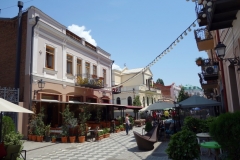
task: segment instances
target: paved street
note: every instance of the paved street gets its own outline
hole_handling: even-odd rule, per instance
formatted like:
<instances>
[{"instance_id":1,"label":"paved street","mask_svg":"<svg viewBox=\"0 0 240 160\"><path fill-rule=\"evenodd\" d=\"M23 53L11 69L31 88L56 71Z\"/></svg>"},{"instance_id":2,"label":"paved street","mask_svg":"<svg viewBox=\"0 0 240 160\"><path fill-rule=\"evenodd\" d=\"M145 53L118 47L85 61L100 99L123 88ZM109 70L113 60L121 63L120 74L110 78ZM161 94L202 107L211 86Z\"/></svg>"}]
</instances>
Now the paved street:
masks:
<instances>
[{"instance_id":1,"label":"paved street","mask_svg":"<svg viewBox=\"0 0 240 160\"><path fill-rule=\"evenodd\" d=\"M36 142L26 141L23 148L27 150L27 160L76 160L127 160L125 159L132 160L153 160L157 159L166 160L169 158L165 152L168 142L159 142L155 143L155 149L152 151L139 151L136 144L132 131L130 131L130 135L128 136L123 132L111 134L110 138L106 138L98 142L72 143L74 144L68 143L54 143L56 144L43 142L42 143ZM142 132L142 127L136 127L132 130L134 130L140 133ZM207 160L214 157L201 157L202 160Z\"/></svg>"}]
</instances>

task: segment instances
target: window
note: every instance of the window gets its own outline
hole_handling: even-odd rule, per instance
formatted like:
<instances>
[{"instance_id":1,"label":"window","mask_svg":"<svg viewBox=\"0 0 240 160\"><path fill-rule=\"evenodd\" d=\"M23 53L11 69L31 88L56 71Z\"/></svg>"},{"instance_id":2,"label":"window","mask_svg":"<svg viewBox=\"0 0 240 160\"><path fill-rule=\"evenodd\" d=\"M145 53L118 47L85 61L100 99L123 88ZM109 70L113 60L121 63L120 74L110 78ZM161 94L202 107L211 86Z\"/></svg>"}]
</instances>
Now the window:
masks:
<instances>
[{"instance_id":1,"label":"window","mask_svg":"<svg viewBox=\"0 0 240 160\"><path fill-rule=\"evenodd\" d=\"M107 70L103 69L103 72L104 84L106 84L106 71Z\"/></svg>"},{"instance_id":2,"label":"window","mask_svg":"<svg viewBox=\"0 0 240 160\"><path fill-rule=\"evenodd\" d=\"M89 79L90 75L90 63L86 62L85 65L85 69L86 75Z\"/></svg>"},{"instance_id":3,"label":"window","mask_svg":"<svg viewBox=\"0 0 240 160\"><path fill-rule=\"evenodd\" d=\"M78 76L82 76L82 61L79 59L77 59L77 74Z\"/></svg>"},{"instance_id":4,"label":"window","mask_svg":"<svg viewBox=\"0 0 240 160\"><path fill-rule=\"evenodd\" d=\"M116 104L121 104L121 101L119 97L117 97L116 102Z\"/></svg>"},{"instance_id":5,"label":"window","mask_svg":"<svg viewBox=\"0 0 240 160\"><path fill-rule=\"evenodd\" d=\"M147 106L149 106L149 97L147 97Z\"/></svg>"},{"instance_id":6,"label":"window","mask_svg":"<svg viewBox=\"0 0 240 160\"><path fill-rule=\"evenodd\" d=\"M97 66L95 65L93 65L93 75L97 75Z\"/></svg>"},{"instance_id":7,"label":"window","mask_svg":"<svg viewBox=\"0 0 240 160\"><path fill-rule=\"evenodd\" d=\"M132 99L129 95L128 100L128 105L132 105Z\"/></svg>"},{"instance_id":8,"label":"window","mask_svg":"<svg viewBox=\"0 0 240 160\"><path fill-rule=\"evenodd\" d=\"M73 57L71 55L67 55L67 74L73 74L72 69L73 61Z\"/></svg>"},{"instance_id":9,"label":"window","mask_svg":"<svg viewBox=\"0 0 240 160\"><path fill-rule=\"evenodd\" d=\"M46 60L45 67L50 69L54 69L54 48L47 46L46 49Z\"/></svg>"}]
</instances>

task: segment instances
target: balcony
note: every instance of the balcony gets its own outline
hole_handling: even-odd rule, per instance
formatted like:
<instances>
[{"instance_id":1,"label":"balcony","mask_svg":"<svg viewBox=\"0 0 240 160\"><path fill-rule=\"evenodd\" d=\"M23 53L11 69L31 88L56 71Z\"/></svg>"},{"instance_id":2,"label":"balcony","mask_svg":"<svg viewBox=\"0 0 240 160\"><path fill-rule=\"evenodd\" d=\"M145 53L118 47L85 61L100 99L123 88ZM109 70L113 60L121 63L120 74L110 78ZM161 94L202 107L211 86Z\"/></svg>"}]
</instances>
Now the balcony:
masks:
<instances>
[{"instance_id":1,"label":"balcony","mask_svg":"<svg viewBox=\"0 0 240 160\"><path fill-rule=\"evenodd\" d=\"M207 29L206 28L206 27L202 28L200 28L196 30L194 30L194 33L196 41L199 51L209 50L214 48L214 43L213 38L210 32L209 33Z\"/></svg>"},{"instance_id":2,"label":"balcony","mask_svg":"<svg viewBox=\"0 0 240 160\"><path fill-rule=\"evenodd\" d=\"M208 20L208 27L209 31L221 29L232 27L232 23L236 18L237 11L240 10L240 1L238 0L216 0L212 1L212 6L208 7L211 8L211 12L208 12L207 18Z\"/></svg>"},{"instance_id":3,"label":"balcony","mask_svg":"<svg viewBox=\"0 0 240 160\"><path fill-rule=\"evenodd\" d=\"M79 74L81 75L77 75L76 78L76 85L87 87L95 89L97 89L103 88L107 85L105 84L104 86L104 78L102 77L97 77L96 75L84 74Z\"/></svg>"},{"instance_id":4,"label":"balcony","mask_svg":"<svg viewBox=\"0 0 240 160\"><path fill-rule=\"evenodd\" d=\"M201 75L202 74L198 74L200 78L200 84L202 88L202 89L207 90L205 89L210 89L217 88L218 84L218 80L214 80L204 81L204 80Z\"/></svg>"},{"instance_id":5,"label":"balcony","mask_svg":"<svg viewBox=\"0 0 240 160\"><path fill-rule=\"evenodd\" d=\"M199 22L199 26L201 27L202 26L206 26L208 21L207 20L207 16L203 17L203 13L204 14L206 15L206 7L205 9L202 3L198 3L198 0L196 0L195 3L195 10L197 18L198 19L202 20Z\"/></svg>"},{"instance_id":6,"label":"balcony","mask_svg":"<svg viewBox=\"0 0 240 160\"><path fill-rule=\"evenodd\" d=\"M217 80L219 76L219 68L217 59L205 59L201 62L203 63L201 67L202 67L202 71L201 75L202 74L205 81L213 80Z\"/></svg>"}]
</instances>

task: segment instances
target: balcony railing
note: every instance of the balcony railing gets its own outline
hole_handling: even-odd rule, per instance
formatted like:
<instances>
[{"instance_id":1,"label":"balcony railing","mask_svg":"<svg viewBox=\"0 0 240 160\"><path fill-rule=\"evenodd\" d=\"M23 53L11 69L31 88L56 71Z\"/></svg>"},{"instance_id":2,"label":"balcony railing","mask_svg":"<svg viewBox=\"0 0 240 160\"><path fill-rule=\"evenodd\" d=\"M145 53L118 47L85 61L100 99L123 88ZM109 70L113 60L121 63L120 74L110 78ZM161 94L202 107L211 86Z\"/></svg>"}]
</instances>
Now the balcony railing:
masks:
<instances>
[{"instance_id":1,"label":"balcony railing","mask_svg":"<svg viewBox=\"0 0 240 160\"><path fill-rule=\"evenodd\" d=\"M106 84L104 84L104 78L102 77L98 77L97 75L85 74L78 74L76 77L76 85L92 88L97 89L106 87Z\"/></svg>"},{"instance_id":2,"label":"balcony railing","mask_svg":"<svg viewBox=\"0 0 240 160\"><path fill-rule=\"evenodd\" d=\"M202 73L200 74L202 74L205 81L212 80L217 80L219 76L219 70L218 61L215 59L206 59L202 60L202 62L204 64L201 65L202 69Z\"/></svg>"},{"instance_id":3,"label":"balcony railing","mask_svg":"<svg viewBox=\"0 0 240 160\"><path fill-rule=\"evenodd\" d=\"M208 29L207 31L206 27L202 28L200 28L196 30L194 30L194 33L196 41L199 51L208 50L213 49L214 48L214 44L213 37L209 31L208 33Z\"/></svg>"},{"instance_id":4,"label":"balcony railing","mask_svg":"<svg viewBox=\"0 0 240 160\"><path fill-rule=\"evenodd\" d=\"M85 41L85 46L95 51L97 50L96 47L89 43L90 42Z\"/></svg>"},{"instance_id":5,"label":"balcony railing","mask_svg":"<svg viewBox=\"0 0 240 160\"><path fill-rule=\"evenodd\" d=\"M201 1L201 3L197 3L200 1L196 0L195 3L195 10L197 18L198 19L202 20L201 21L200 23L199 21L199 26L206 26L208 21L207 20L207 14L206 16L207 12L206 14L207 11L203 4L202 5L202 1L204 0ZM205 17L203 17L203 14L205 14Z\"/></svg>"}]
</instances>

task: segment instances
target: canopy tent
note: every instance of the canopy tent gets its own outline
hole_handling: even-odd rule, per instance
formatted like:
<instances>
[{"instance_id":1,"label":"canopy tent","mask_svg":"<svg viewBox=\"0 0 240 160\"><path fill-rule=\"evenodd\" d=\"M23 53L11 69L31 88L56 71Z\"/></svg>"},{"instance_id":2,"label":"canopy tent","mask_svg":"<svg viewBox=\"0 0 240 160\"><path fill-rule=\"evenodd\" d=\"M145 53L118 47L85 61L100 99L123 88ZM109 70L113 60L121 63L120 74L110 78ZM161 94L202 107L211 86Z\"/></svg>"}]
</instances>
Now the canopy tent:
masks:
<instances>
[{"instance_id":1,"label":"canopy tent","mask_svg":"<svg viewBox=\"0 0 240 160\"><path fill-rule=\"evenodd\" d=\"M176 106L174 104L162 101L159 101L155 103L150 105L151 106L149 106L145 108L143 108L144 110L142 111L146 110L163 110L168 108L172 108ZM143 110L139 110L141 111Z\"/></svg>"},{"instance_id":2,"label":"canopy tent","mask_svg":"<svg viewBox=\"0 0 240 160\"><path fill-rule=\"evenodd\" d=\"M20 106L10 102L1 98L0 99L0 123L1 121L0 126L0 141L1 143L2 134L1 136L2 130L1 132L2 128L2 112L11 112L26 113L34 113L34 112L24 108Z\"/></svg>"},{"instance_id":3,"label":"canopy tent","mask_svg":"<svg viewBox=\"0 0 240 160\"><path fill-rule=\"evenodd\" d=\"M180 106L181 104L181 108L190 108L201 107L216 106L220 106L221 104L222 103L213 100L207 99L206 98L195 95L192 96L185 100L179 103Z\"/></svg>"}]
</instances>

